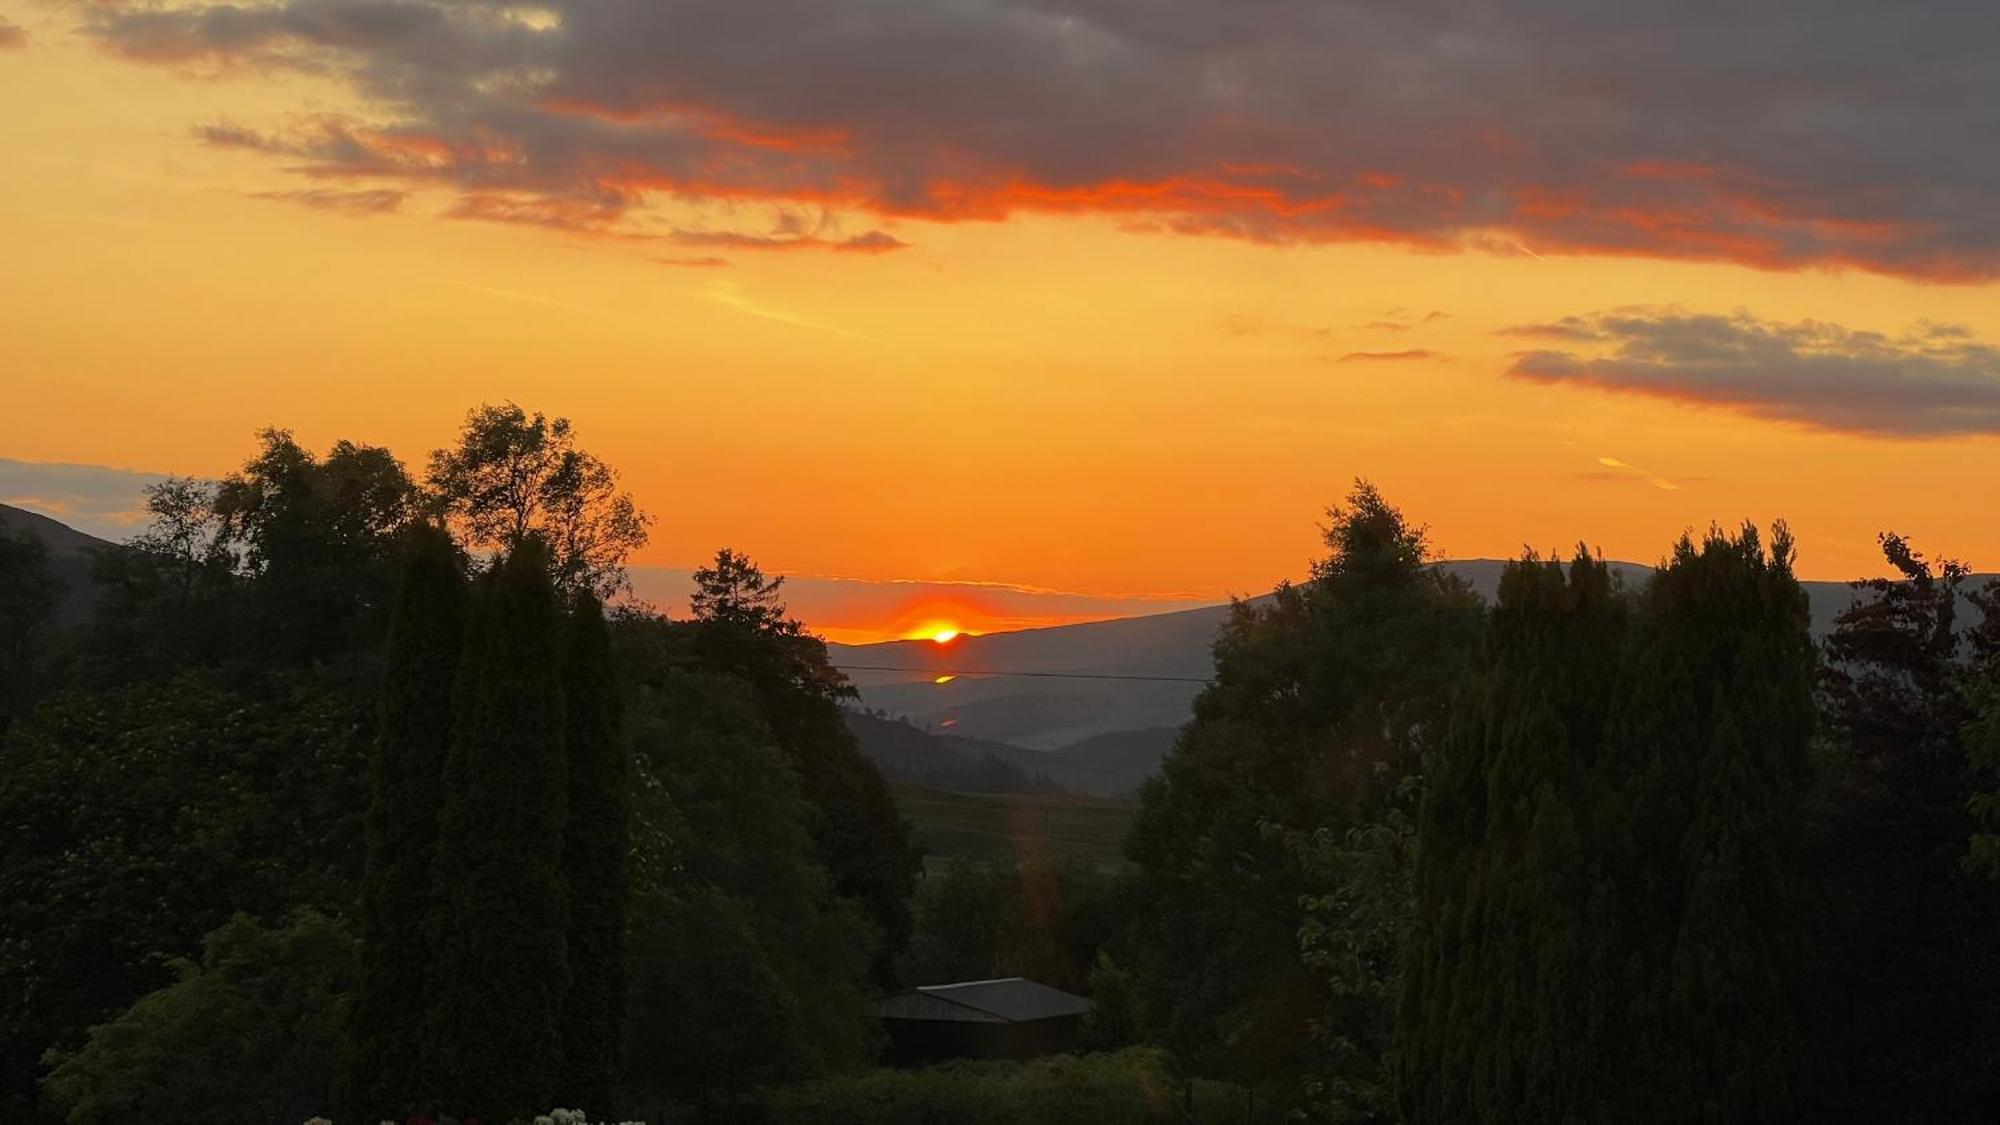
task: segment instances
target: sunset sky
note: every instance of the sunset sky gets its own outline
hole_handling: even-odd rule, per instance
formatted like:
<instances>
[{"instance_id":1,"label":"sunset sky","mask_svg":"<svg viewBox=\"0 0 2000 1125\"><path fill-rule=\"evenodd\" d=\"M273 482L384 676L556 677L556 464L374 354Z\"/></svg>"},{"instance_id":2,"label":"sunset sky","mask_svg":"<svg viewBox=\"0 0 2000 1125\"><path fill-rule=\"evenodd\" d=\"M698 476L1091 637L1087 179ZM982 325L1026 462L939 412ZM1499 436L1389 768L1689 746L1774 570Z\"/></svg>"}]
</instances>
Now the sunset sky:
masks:
<instances>
[{"instance_id":1,"label":"sunset sky","mask_svg":"<svg viewBox=\"0 0 2000 1125\"><path fill-rule=\"evenodd\" d=\"M1878 531L2000 571L2000 66L2000 8L1990 3L1643 5L1560 0L1502 18L1490 3L1366 5L1148 0L665 3L660 0L297 0L243 4L0 1L0 498L112 534L151 475L227 473L269 424L318 449L342 437L390 446L415 468L474 404L507 400L569 418L657 520L639 585L665 602L682 573L726 543L795 578L798 611L838 640L901 636L945 622L984 631L1208 603L1303 574L1323 508L1367 475L1458 558L1591 543L1613 558L1653 561L1684 528L1785 517L1800 537L1805 576L1840 579L1879 570Z\"/></svg>"}]
</instances>

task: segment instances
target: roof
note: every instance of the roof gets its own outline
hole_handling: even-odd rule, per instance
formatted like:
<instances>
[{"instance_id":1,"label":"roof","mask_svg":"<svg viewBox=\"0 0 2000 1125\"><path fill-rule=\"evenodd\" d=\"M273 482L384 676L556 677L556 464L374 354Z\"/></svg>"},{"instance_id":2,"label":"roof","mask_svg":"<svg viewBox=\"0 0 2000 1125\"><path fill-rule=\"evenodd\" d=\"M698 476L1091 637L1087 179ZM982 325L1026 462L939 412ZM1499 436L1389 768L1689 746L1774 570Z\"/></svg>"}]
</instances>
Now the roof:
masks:
<instances>
[{"instance_id":1,"label":"roof","mask_svg":"<svg viewBox=\"0 0 2000 1125\"><path fill-rule=\"evenodd\" d=\"M884 998L877 1007L883 1018L961 1022L1012 1023L1080 1016L1092 1009L1088 999L1018 977L924 986Z\"/></svg>"}]
</instances>

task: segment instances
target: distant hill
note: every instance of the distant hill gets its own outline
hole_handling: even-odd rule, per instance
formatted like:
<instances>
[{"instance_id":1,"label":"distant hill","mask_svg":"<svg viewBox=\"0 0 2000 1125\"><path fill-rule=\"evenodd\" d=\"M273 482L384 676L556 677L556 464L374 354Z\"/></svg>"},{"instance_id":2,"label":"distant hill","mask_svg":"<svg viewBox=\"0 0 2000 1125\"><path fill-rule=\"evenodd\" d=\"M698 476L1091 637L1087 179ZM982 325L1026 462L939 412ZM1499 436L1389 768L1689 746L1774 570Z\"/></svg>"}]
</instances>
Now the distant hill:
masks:
<instances>
[{"instance_id":1,"label":"distant hill","mask_svg":"<svg viewBox=\"0 0 2000 1125\"><path fill-rule=\"evenodd\" d=\"M88 620L97 601L98 591L92 577L95 552L115 548L114 544L75 530L52 518L0 503L0 534L37 539L47 552L50 570L64 588L63 599L57 611L57 624L65 628Z\"/></svg>"},{"instance_id":2,"label":"distant hill","mask_svg":"<svg viewBox=\"0 0 2000 1125\"><path fill-rule=\"evenodd\" d=\"M1083 764L1123 776L1157 748L1162 754L1172 740L1161 733L1179 728L1191 714L1193 700L1212 671L1210 645L1229 608L1221 605L1165 614L958 638L945 645L921 640L862 645L829 644L829 653L860 689L862 706L909 717L918 727L1040 751L1058 751L1106 738L1126 747L1116 766L1088 756L1045 771L1065 787L1084 792L1107 791L1063 780ZM1852 604L1853 591L1842 582L1806 582L1814 634L1823 637L1840 611ZM1490 601L1496 592L1505 560L1464 560L1440 564ZM1612 566L1628 585L1642 585L1653 568L1643 564L1614 562ZM983 673L1034 673L1027 676Z\"/></svg>"},{"instance_id":3,"label":"distant hill","mask_svg":"<svg viewBox=\"0 0 2000 1125\"><path fill-rule=\"evenodd\" d=\"M1124 797L1133 794L1154 771L1178 732L1172 728L1149 728L1098 735L1074 745L1043 752L998 741L963 737L921 728L904 719L890 719L850 710L845 717L862 751L889 780L956 792L990 794L1063 792L1100 797Z\"/></svg>"}]
</instances>

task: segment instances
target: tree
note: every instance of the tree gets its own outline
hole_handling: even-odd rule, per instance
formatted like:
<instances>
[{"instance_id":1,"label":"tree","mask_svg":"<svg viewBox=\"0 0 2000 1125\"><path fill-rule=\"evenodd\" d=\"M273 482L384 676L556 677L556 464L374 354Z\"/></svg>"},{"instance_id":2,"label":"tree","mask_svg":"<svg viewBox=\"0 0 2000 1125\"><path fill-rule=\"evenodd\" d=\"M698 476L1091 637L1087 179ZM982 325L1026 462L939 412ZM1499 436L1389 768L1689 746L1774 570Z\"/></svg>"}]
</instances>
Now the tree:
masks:
<instances>
[{"instance_id":1,"label":"tree","mask_svg":"<svg viewBox=\"0 0 2000 1125\"><path fill-rule=\"evenodd\" d=\"M1480 608L1470 590L1432 568L1424 537L1368 483L1358 481L1345 506L1331 509L1324 539L1329 551L1303 586L1282 585L1267 601L1237 603L1217 639L1215 679L1196 701L1194 718L1147 787L1128 844L1147 904L1128 958L1148 987L1149 1034L1195 1071L1296 1084L1321 1048L1370 1041L1358 1028L1384 1020L1378 997L1332 1007L1325 977L1307 970L1299 943L1308 897L1340 894L1341 885L1317 882L1290 841L1324 832L1340 840L1352 829L1380 823L1410 800L1405 781L1442 725L1449 692L1476 639ZM1380 1066L1371 1048L1367 1057L1339 1063L1349 1075Z\"/></svg>"},{"instance_id":2,"label":"tree","mask_svg":"<svg viewBox=\"0 0 2000 1125\"><path fill-rule=\"evenodd\" d=\"M577 447L572 425L567 418L547 419L540 411L530 416L517 404L485 405L468 412L456 446L432 453L428 480L437 502L471 547L492 551L507 550L522 537L534 534L547 544L549 566L558 592L565 595L584 589L606 599L628 587L624 561L647 541L649 519L617 485L617 475L605 462Z\"/></svg>"},{"instance_id":3,"label":"tree","mask_svg":"<svg viewBox=\"0 0 2000 1125\"><path fill-rule=\"evenodd\" d=\"M95 679L115 681L142 675L173 672L190 663L209 665L221 661L244 631L238 627L236 557L224 537L223 522L215 510L216 486L187 477L170 477L146 488L146 507L151 519L146 529L118 548L97 553L91 578L102 593L89 633Z\"/></svg>"},{"instance_id":4,"label":"tree","mask_svg":"<svg viewBox=\"0 0 2000 1125\"><path fill-rule=\"evenodd\" d=\"M1416 900L1397 1012L1397 1091L1404 1118L1412 1122L1592 1120L1605 1115L1591 1082L1608 1061L1593 1057L1598 990L1588 966L1587 918L1603 910L1609 891L1592 861L1604 844L1590 837L1607 722L1627 635L1628 609L1607 566L1580 547L1569 567L1529 554L1503 571L1478 673L1459 694L1448 734L1429 755L1415 875Z\"/></svg>"},{"instance_id":5,"label":"tree","mask_svg":"<svg viewBox=\"0 0 2000 1125\"><path fill-rule=\"evenodd\" d=\"M333 1098L346 1004L354 986L354 944L339 923L307 909L272 929L241 913L203 938L200 961L176 957L170 964L174 982L143 997L114 1019L91 1029L86 1044L59 1057L43 1088L71 1125L264 1125L276 1121L299 1121L324 1112Z\"/></svg>"},{"instance_id":6,"label":"tree","mask_svg":"<svg viewBox=\"0 0 2000 1125\"><path fill-rule=\"evenodd\" d=\"M569 624L563 671L568 792L563 860L570 915L565 949L572 979L563 1006L564 1104L608 1109L612 1104L621 1058L625 992L624 938L627 920L629 823L627 752L621 737L618 694L611 663L610 643L601 605L592 593L578 593Z\"/></svg>"},{"instance_id":7,"label":"tree","mask_svg":"<svg viewBox=\"0 0 2000 1125\"><path fill-rule=\"evenodd\" d=\"M424 1002L432 975L427 936L438 922L432 883L441 809L445 803L444 765L452 737L453 687L465 638L465 591L462 559L447 534L431 525L417 525L405 537L403 566L391 615L377 728L368 766L369 800L365 822L367 861L360 895L361 955L353 1034L355 1054L348 1104L362 1120L401 1119L426 1106L423 1061Z\"/></svg>"},{"instance_id":8,"label":"tree","mask_svg":"<svg viewBox=\"0 0 2000 1125\"><path fill-rule=\"evenodd\" d=\"M780 595L782 579L768 580L750 559L726 548L718 553L714 564L694 574L694 658L704 667L727 672L754 687L776 743L789 755L803 782L803 792L814 810L813 835L820 863L832 874L836 890L860 903L884 936L876 969L885 982L890 976L890 959L908 940L910 928L909 898L922 862L881 774L861 753L840 709L856 693L828 658L824 643L787 614Z\"/></svg>"},{"instance_id":9,"label":"tree","mask_svg":"<svg viewBox=\"0 0 2000 1125\"><path fill-rule=\"evenodd\" d=\"M628 679L635 801L626 1090L636 1099L688 1099L709 1107L759 1084L821 1074L867 1062L879 1033L864 983L878 940L856 903L839 895L817 857L811 830L814 815L790 756L777 747L757 689L729 673L693 666L681 645L692 641L688 624L628 612L617 621L618 666Z\"/></svg>"},{"instance_id":10,"label":"tree","mask_svg":"<svg viewBox=\"0 0 2000 1125\"><path fill-rule=\"evenodd\" d=\"M1622 1070L1606 1073L1618 1097L1610 1115L1631 1120L1776 1121L1793 1117L1808 1097L1805 1031L1810 1012L1809 944L1803 915L1802 800L1811 776L1808 750L1816 724L1812 692L1816 665L1804 594L1792 573L1793 542L1781 523L1767 552L1753 526L1732 537L1712 529L1698 546L1685 536L1642 596L1637 643L1610 724L1599 822L1620 911L1613 934L1591 938L1599 980L1616 981L1617 1016L1599 1034Z\"/></svg>"},{"instance_id":11,"label":"tree","mask_svg":"<svg viewBox=\"0 0 2000 1125\"><path fill-rule=\"evenodd\" d=\"M1828 973L1841 987L1827 990L1825 1010L1815 1024L1815 1052L1829 1059L1830 1102L1863 1115L1894 1116L1919 1099L1940 1114L1969 1119L2000 1094L1988 1062L2000 1038L1991 1014L2000 1006L2000 974L1967 950L2000 948L2000 890L1962 868L1967 835L1977 829L1977 763L1966 758L1964 736L1979 732L1980 675L1993 616L1975 623L1965 611L1986 599L1970 587L1968 567L1949 559L1931 563L1905 538L1888 532L1880 540L1893 576L1854 583L1855 598L1827 639L1820 688L1828 745L1811 805L1811 852L1824 922L1818 935Z\"/></svg>"},{"instance_id":12,"label":"tree","mask_svg":"<svg viewBox=\"0 0 2000 1125\"><path fill-rule=\"evenodd\" d=\"M533 536L521 540L478 585L473 598L456 691L452 743L445 770L446 801L442 811L433 890L437 913L426 1035L437 1104L455 1114L498 1118L534 1112L552 1105L561 1080L561 1012L569 977L566 953L567 912L562 867L567 779L556 601L545 547Z\"/></svg>"},{"instance_id":13,"label":"tree","mask_svg":"<svg viewBox=\"0 0 2000 1125\"><path fill-rule=\"evenodd\" d=\"M262 450L216 487L212 503L220 526L219 539L251 582L250 594L258 647L282 658L300 660L372 647L382 635L392 584L395 539L414 513L416 491L400 463L386 450L340 440L323 460L300 446L289 431L268 428L259 434Z\"/></svg>"}]
</instances>

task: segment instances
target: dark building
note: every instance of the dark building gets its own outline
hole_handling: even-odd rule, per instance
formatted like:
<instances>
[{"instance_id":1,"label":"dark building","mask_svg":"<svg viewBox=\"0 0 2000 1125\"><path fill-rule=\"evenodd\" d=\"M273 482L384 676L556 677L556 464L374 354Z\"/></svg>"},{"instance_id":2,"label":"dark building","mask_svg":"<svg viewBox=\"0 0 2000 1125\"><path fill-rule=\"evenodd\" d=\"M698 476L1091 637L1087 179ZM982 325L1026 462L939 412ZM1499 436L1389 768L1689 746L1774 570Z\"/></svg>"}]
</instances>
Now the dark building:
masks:
<instances>
[{"instance_id":1,"label":"dark building","mask_svg":"<svg viewBox=\"0 0 2000 1125\"><path fill-rule=\"evenodd\" d=\"M1089 1000L1019 977L1003 979L923 986L883 998L877 1005L891 1044L891 1063L897 1066L920 1066L949 1059L1017 1059L1074 1049L1083 1016L1092 1009Z\"/></svg>"}]
</instances>

